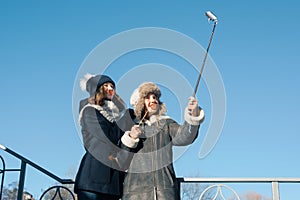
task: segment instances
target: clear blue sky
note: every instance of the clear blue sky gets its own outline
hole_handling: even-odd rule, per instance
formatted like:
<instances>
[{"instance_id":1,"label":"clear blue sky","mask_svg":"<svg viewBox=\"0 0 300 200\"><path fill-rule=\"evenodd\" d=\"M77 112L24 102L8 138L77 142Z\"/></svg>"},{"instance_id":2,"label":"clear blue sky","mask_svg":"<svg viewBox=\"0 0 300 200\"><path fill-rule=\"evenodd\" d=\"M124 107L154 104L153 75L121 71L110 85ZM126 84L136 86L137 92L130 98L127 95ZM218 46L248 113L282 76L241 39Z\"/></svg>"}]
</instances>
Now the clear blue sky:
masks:
<instances>
[{"instance_id":1,"label":"clear blue sky","mask_svg":"<svg viewBox=\"0 0 300 200\"><path fill-rule=\"evenodd\" d=\"M166 28L184 34L206 48L212 27L204 15L205 11L211 10L218 16L219 21L209 54L220 72L224 85L226 94L226 115L224 127L216 146L205 159L198 159L199 150L210 121L209 116L201 128L201 133L197 140L175 164L177 176L224 177L300 177L299 164L300 118L299 93L300 79L299 42L300 29L298 21L300 15L298 9L300 5L296 0L280 1L158 1L8 1L0 0L0 75L0 90L1 94L0 113L0 143L15 151L59 176L63 178L75 178L68 175L75 174L84 150L76 128L72 104L74 83L77 87L77 75L83 62L95 47L112 36L121 32L137 28L150 27ZM172 67L180 72L180 65L188 65L183 60L164 52L145 50L122 56L108 71L110 76L116 81L125 73L138 66L152 62ZM42 175L28 168L28 177L25 188L36 195L40 195L40 191L50 185L54 181L37 178ZM211 111L210 95L202 81L197 96L208 117ZM178 106L165 96L164 100L168 106L169 114L181 122ZM15 168L20 165L3 152L0 153L7 158L7 167ZM191 85L195 84L197 76L193 73L189 80ZM151 81L151 75L156 76L150 73L146 75ZM199 64L203 60L199 52ZM132 93L124 90L119 93ZM128 102L126 94L124 99Z\"/></svg>"}]
</instances>

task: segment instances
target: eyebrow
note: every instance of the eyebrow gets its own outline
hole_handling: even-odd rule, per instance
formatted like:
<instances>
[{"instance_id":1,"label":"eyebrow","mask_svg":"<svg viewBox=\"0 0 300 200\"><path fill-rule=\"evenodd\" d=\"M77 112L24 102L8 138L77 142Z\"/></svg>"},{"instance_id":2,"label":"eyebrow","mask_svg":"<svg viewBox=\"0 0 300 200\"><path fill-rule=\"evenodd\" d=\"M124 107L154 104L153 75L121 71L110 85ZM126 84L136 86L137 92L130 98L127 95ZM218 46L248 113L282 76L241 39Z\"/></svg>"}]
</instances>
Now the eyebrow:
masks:
<instances>
[{"instance_id":1,"label":"eyebrow","mask_svg":"<svg viewBox=\"0 0 300 200\"><path fill-rule=\"evenodd\" d=\"M111 87L115 89L115 87L112 83L108 82L103 84L104 85L111 85Z\"/></svg>"},{"instance_id":2,"label":"eyebrow","mask_svg":"<svg viewBox=\"0 0 300 200\"><path fill-rule=\"evenodd\" d=\"M147 99L150 95L154 95L157 99L158 98L155 94L151 92L152 93L148 93L146 97Z\"/></svg>"}]
</instances>

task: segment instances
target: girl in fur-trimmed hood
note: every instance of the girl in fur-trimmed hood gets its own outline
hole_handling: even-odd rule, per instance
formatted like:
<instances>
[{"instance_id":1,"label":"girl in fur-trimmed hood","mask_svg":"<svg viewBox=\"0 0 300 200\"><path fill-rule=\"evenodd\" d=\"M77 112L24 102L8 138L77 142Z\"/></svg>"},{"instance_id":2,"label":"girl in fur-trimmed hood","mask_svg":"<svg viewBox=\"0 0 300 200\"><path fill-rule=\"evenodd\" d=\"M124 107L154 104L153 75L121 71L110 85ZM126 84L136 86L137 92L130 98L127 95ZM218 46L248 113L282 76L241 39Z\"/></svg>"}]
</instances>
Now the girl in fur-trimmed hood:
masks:
<instances>
[{"instance_id":1,"label":"girl in fur-trimmed hood","mask_svg":"<svg viewBox=\"0 0 300 200\"><path fill-rule=\"evenodd\" d=\"M124 181L124 187L122 200L134 200L138 199L157 200L180 200L177 180L173 166L173 146L183 146L191 144L197 137L200 125L204 118L204 112L198 106L198 102L194 97L190 97L189 102L184 115L185 122L181 125L169 117L165 115L167 110L165 104L160 101L161 93L160 89L156 84L149 82L145 82L136 89L131 97L130 102L134 109L137 124L132 127L130 131L125 132L121 139L122 143L122 148L129 152L128 157L122 156L118 157L118 163L126 163L127 174Z\"/></svg>"},{"instance_id":2,"label":"girl in fur-trimmed hood","mask_svg":"<svg viewBox=\"0 0 300 200\"><path fill-rule=\"evenodd\" d=\"M165 115L167 111L166 107L164 103L160 101L161 93L160 88L159 90L158 86L153 83L149 82L144 82L146 83L141 84L133 93L130 100L131 105L134 107L134 112L137 119L138 120L148 119L152 114L159 115ZM150 94L152 94L157 98L158 108L158 109L152 112L146 109L145 103L145 99L148 98Z\"/></svg>"}]
</instances>

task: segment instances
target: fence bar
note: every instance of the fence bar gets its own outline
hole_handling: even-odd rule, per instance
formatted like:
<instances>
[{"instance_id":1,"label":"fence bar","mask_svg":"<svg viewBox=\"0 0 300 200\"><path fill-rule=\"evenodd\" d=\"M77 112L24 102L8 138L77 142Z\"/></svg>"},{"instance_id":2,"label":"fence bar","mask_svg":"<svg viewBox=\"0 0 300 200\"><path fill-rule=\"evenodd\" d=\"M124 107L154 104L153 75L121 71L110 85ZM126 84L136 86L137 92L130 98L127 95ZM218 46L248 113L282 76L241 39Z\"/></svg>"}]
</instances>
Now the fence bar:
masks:
<instances>
[{"instance_id":1,"label":"fence bar","mask_svg":"<svg viewBox=\"0 0 300 200\"><path fill-rule=\"evenodd\" d=\"M272 192L273 200L280 200L279 189L279 185L277 181L273 181L275 182L272 182Z\"/></svg>"},{"instance_id":2,"label":"fence bar","mask_svg":"<svg viewBox=\"0 0 300 200\"><path fill-rule=\"evenodd\" d=\"M73 184L74 182L73 180L69 179L62 179L52 173L48 171L36 164L24 157L12 150L0 144L0 148L17 158L35 168L41 172L47 175L57 181L63 184Z\"/></svg>"},{"instance_id":3,"label":"fence bar","mask_svg":"<svg viewBox=\"0 0 300 200\"><path fill-rule=\"evenodd\" d=\"M21 165L21 169L19 178L18 193L17 200L22 200L23 198L23 193L25 180L26 168L26 162L22 160Z\"/></svg>"},{"instance_id":4,"label":"fence bar","mask_svg":"<svg viewBox=\"0 0 300 200\"><path fill-rule=\"evenodd\" d=\"M0 158L2 162L2 165L3 169L2 170L0 169L1 180L0 191L0 200L2 199L3 186L4 182L5 168L5 162L2 156L0 154Z\"/></svg>"},{"instance_id":5,"label":"fence bar","mask_svg":"<svg viewBox=\"0 0 300 200\"><path fill-rule=\"evenodd\" d=\"M226 182L245 183L265 183L270 182L270 183L274 182L287 183L300 183L300 178L284 178L286 177L280 178L190 178L186 177L188 178L178 178L179 181L184 182L205 182L207 183L211 182L218 183Z\"/></svg>"}]
</instances>

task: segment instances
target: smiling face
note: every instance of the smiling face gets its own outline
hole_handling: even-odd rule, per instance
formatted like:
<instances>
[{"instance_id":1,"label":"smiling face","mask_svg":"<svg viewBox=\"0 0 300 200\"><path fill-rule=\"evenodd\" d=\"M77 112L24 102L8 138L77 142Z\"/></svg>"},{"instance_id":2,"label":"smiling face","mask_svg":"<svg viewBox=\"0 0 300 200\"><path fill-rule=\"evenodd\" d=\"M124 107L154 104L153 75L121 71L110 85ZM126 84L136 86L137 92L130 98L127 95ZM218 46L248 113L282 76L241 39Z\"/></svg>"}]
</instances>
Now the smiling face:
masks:
<instances>
[{"instance_id":1,"label":"smiling face","mask_svg":"<svg viewBox=\"0 0 300 200\"><path fill-rule=\"evenodd\" d=\"M150 116L158 111L159 107L159 103L158 99L153 93L149 93L145 99L144 101L145 107L145 108L148 112L148 116Z\"/></svg>"},{"instance_id":2,"label":"smiling face","mask_svg":"<svg viewBox=\"0 0 300 200\"><path fill-rule=\"evenodd\" d=\"M104 98L110 100L112 100L113 96L114 98L115 93L115 89L113 84L109 82L107 82L103 84Z\"/></svg>"}]
</instances>

